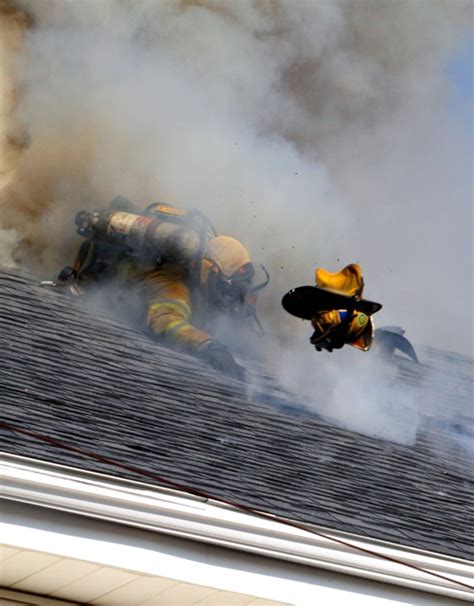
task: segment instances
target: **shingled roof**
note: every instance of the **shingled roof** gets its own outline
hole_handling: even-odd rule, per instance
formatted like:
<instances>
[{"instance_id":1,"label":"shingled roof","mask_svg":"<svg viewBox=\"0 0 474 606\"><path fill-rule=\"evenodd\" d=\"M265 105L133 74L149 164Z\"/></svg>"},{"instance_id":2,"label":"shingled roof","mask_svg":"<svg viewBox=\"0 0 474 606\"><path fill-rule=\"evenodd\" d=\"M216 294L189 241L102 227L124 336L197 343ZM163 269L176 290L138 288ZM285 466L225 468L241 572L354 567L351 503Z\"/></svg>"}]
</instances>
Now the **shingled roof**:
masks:
<instances>
[{"instance_id":1,"label":"shingled roof","mask_svg":"<svg viewBox=\"0 0 474 606\"><path fill-rule=\"evenodd\" d=\"M171 479L222 497L291 519L467 559L473 559L472 532L474 516L474 494L472 478L467 469L471 462L453 466L447 456L460 459L460 453L443 447L445 437L439 424L426 423L414 446L404 446L350 432L328 421L293 412L299 409L289 394L267 381L269 397L250 397L242 384L228 380L204 367L188 356L167 350L132 328L125 328L108 316L88 311L58 292L40 287L33 279L16 271L0 271L0 397L4 421ZM144 481L139 475L3 428L0 432L2 451L71 467ZM432 365L442 360L448 374L433 389L433 398L456 398L467 419L472 391L472 360L428 349ZM409 362L399 364L399 380L407 383L420 381L423 367Z\"/></svg>"}]
</instances>

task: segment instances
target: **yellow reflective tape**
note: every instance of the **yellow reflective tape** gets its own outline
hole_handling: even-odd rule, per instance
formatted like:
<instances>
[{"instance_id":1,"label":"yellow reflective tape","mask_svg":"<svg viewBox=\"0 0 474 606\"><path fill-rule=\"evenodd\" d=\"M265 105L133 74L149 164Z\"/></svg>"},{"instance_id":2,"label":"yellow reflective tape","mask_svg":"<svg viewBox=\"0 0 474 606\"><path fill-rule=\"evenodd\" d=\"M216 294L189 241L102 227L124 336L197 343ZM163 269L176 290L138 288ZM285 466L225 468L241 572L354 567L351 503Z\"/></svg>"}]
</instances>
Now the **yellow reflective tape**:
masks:
<instances>
[{"instance_id":1,"label":"yellow reflective tape","mask_svg":"<svg viewBox=\"0 0 474 606\"><path fill-rule=\"evenodd\" d=\"M188 314L192 313L189 305L184 301L172 298L160 298L150 305L155 306L166 306L166 305L179 307Z\"/></svg>"},{"instance_id":2,"label":"yellow reflective tape","mask_svg":"<svg viewBox=\"0 0 474 606\"><path fill-rule=\"evenodd\" d=\"M185 321L177 320L179 321L174 321L169 323L166 327L164 333L169 336L172 335L176 335L180 333L184 330L191 328L192 329L192 325Z\"/></svg>"},{"instance_id":3,"label":"yellow reflective tape","mask_svg":"<svg viewBox=\"0 0 474 606\"><path fill-rule=\"evenodd\" d=\"M160 302L152 303L148 308L148 313L157 311L161 309L171 309L175 311L181 315L184 315L187 319L191 314L191 310L189 306L185 303L174 300L169 300L161 299Z\"/></svg>"}]
</instances>

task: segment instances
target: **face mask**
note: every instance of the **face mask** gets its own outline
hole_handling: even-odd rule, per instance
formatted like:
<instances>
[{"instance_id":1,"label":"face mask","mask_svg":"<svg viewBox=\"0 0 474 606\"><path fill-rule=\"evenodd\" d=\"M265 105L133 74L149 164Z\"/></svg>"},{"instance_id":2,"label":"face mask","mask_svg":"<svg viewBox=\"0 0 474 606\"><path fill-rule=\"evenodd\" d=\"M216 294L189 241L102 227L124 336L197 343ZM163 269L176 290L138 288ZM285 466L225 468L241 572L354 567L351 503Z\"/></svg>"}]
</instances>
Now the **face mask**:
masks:
<instances>
[{"instance_id":1,"label":"face mask","mask_svg":"<svg viewBox=\"0 0 474 606\"><path fill-rule=\"evenodd\" d=\"M229 278L225 278L222 274L214 273L209 277L211 282L209 286L212 294L213 303L221 310L232 315L239 315L246 304L247 293L249 292L250 282L247 280L241 280Z\"/></svg>"}]
</instances>

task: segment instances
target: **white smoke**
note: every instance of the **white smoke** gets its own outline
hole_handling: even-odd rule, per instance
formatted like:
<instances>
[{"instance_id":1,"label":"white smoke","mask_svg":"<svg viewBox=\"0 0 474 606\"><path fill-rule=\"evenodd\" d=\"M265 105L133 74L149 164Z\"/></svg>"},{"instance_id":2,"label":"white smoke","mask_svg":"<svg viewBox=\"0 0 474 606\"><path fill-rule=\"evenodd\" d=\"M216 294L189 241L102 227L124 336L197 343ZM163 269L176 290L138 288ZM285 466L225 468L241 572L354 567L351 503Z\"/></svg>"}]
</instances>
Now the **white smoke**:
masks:
<instances>
[{"instance_id":1,"label":"white smoke","mask_svg":"<svg viewBox=\"0 0 474 606\"><path fill-rule=\"evenodd\" d=\"M351 262L362 263L368 297L385 303L379 322L403 325L414 342L436 342L447 349L471 351L472 302L471 189L469 145L449 109L446 62L468 37L472 3L462 0L298 0L214 0L42 0L3 2L31 17L23 29L21 43L4 43L1 66L16 97L3 132L22 132L29 144L17 158L13 179L0 196L0 228L11 230L0 238L3 257L48 276L70 261L78 240L72 237L75 210L104 205L118 193L144 206L157 199L205 211L221 232L239 237L272 272L272 282L260 303L264 323L280 344L292 334L297 323L279 308L280 296L290 287L312 282L315 265L334 271ZM326 363L314 358L306 342L310 329L307 325L298 332L300 354L326 370ZM11 18L5 14L3 27L9 30Z\"/></svg>"},{"instance_id":2,"label":"white smoke","mask_svg":"<svg viewBox=\"0 0 474 606\"><path fill-rule=\"evenodd\" d=\"M332 424L367 435L401 444L413 445L423 421L423 414L427 411L420 408L419 401L423 391L397 380L397 365L392 361L381 358L372 352L364 354L350 347L332 353L311 351L308 340L302 337L299 348L281 348L269 356L267 363L276 367L282 385L289 393L296 394L302 409L302 414L316 414ZM253 388L256 398L262 386L258 385Z\"/></svg>"}]
</instances>

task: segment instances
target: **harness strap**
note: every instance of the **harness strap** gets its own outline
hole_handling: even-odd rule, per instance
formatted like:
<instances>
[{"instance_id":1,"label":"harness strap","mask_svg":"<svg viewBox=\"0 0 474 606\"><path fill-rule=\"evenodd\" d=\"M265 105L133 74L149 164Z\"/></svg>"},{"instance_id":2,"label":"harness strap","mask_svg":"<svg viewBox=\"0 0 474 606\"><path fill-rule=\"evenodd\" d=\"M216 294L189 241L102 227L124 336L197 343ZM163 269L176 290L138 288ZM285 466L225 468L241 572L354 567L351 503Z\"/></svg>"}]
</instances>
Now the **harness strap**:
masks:
<instances>
[{"instance_id":1,"label":"harness strap","mask_svg":"<svg viewBox=\"0 0 474 606\"><path fill-rule=\"evenodd\" d=\"M74 261L73 268L77 276L83 267L91 249L92 243L92 239L89 239L82 242Z\"/></svg>"}]
</instances>

